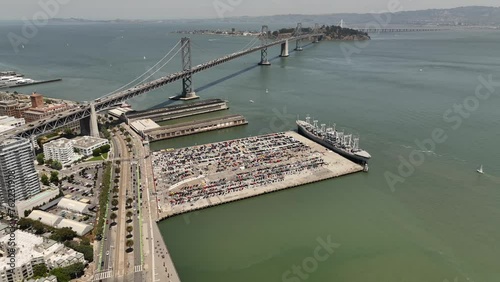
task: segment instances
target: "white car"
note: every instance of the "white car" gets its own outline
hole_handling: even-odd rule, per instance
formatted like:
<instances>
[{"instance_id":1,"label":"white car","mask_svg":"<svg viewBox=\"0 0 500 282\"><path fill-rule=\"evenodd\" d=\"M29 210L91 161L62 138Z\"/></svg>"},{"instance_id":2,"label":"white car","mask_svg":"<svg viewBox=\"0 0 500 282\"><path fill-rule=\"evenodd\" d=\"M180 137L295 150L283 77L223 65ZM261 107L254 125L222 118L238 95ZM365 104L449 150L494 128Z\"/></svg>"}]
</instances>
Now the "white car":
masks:
<instances>
[{"instance_id":1,"label":"white car","mask_svg":"<svg viewBox=\"0 0 500 282\"><path fill-rule=\"evenodd\" d=\"M109 256L109 249L106 253L107 256Z\"/></svg>"}]
</instances>

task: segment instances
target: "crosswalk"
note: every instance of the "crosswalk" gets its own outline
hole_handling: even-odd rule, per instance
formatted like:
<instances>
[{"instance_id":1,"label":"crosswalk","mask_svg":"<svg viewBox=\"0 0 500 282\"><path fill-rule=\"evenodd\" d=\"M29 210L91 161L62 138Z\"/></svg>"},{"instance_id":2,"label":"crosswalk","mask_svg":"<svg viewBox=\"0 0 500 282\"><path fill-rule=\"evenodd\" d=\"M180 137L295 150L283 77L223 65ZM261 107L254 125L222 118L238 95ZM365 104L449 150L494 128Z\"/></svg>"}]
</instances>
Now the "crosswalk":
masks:
<instances>
[{"instance_id":1,"label":"crosswalk","mask_svg":"<svg viewBox=\"0 0 500 282\"><path fill-rule=\"evenodd\" d=\"M136 265L134 268L134 272L139 272L143 270L143 269L142 265Z\"/></svg>"},{"instance_id":2,"label":"crosswalk","mask_svg":"<svg viewBox=\"0 0 500 282\"><path fill-rule=\"evenodd\" d=\"M98 273L97 272L94 276L94 281L98 281L102 279L106 279L112 277L112 270L107 271Z\"/></svg>"}]
</instances>

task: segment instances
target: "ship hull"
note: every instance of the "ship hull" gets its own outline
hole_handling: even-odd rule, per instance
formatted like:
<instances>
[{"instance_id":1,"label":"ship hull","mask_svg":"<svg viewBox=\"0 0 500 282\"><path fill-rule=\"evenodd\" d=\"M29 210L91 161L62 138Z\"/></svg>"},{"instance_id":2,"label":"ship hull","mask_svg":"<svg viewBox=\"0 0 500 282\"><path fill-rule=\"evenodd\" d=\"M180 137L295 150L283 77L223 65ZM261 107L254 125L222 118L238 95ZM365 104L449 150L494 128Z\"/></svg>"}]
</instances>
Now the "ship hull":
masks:
<instances>
[{"instance_id":1,"label":"ship hull","mask_svg":"<svg viewBox=\"0 0 500 282\"><path fill-rule=\"evenodd\" d=\"M313 134L305 129L300 125L298 124L298 133L317 143L333 151L354 162L362 165L366 165L368 160L367 158L361 157L345 151L339 148L338 148Z\"/></svg>"}]
</instances>

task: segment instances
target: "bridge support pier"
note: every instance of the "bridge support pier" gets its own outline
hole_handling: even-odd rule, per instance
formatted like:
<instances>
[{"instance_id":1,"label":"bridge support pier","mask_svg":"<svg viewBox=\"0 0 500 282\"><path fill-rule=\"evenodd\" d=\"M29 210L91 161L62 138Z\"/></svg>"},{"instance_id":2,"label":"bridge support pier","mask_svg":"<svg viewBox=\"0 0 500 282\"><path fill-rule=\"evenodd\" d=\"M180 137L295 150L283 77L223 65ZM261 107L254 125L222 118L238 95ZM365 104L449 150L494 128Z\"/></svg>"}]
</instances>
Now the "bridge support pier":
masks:
<instances>
[{"instance_id":1,"label":"bridge support pier","mask_svg":"<svg viewBox=\"0 0 500 282\"><path fill-rule=\"evenodd\" d=\"M98 128L97 115L96 113L94 104L92 102L91 106L90 125L90 136L99 138L99 132Z\"/></svg>"},{"instance_id":2,"label":"bridge support pier","mask_svg":"<svg viewBox=\"0 0 500 282\"><path fill-rule=\"evenodd\" d=\"M285 42L281 44L281 52L280 57L289 57L289 43L287 39Z\"/></svg>"}]
</instances>

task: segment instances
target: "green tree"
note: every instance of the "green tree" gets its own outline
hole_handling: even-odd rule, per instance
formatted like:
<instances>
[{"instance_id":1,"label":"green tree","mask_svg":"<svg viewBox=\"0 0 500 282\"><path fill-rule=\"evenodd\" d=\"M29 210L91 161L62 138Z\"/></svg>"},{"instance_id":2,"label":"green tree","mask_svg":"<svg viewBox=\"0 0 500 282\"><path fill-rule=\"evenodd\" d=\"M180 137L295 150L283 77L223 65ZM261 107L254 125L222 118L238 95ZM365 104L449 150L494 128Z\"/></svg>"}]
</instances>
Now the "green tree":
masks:
<instances>
[{"instance_id":1,"label":"green tree","mask_svg":"<svg viewBox=\"0 0 500 282\"><path fill-rule=\"evenodd\" d=\"M53 161L52 159L47 159L49 160L45 160L45 164L47 165L51 165Z\"/></svg>"},{"instance_id":2,"label":"green tree","mask_svg":"<svg viewBox=\"0 0 500 282\"><path fill-rule=\"evenodd\" d=\"M53 161L51 165L51 167L52 169L61 170L63 166L62 166L61 162L60 162L56 160L57 161Z\"/></svg>"},{"instance_id":3,"label":"green tree","mask_svg":"<svg viewBox=\"0 0 500 282\"><path fill-rule=\"evenodd\" d=\"M114 223L117 217L117 214L115 213L111 213L110 217L111 221L112 219Z\"/></svg>"},{"instance_id":4,"label":"green tree","mask_svg":"<svg viewBox=\"0 0 500 282\"><path fill-rule=\"evenodd\" d=\"M126 245L128 248L132 248L134 244L134 241L131 239L130 239L126 241Z\"/></svg>"},{"instance_id":5,"label":"green tree","mask_svg":"<svg viewBox=\"0 0 500 282\"><path fill-rule=\"evenodd\" d=\"M107 144L105 145L104 145L99 148L102 154L103 153L108 153L110 150L110 146L111 145Z\"/></svg>"},{"instance_id":6,"label":"green tree","mask_svg":"<svg viewBox=\"0 0 500 282\"><path fill-rule=\"evenodd\" d=\"M127 211L126 215L129 219L130 221L131 217L132 219L133 213L132 211Z\"/></svg>"},{"instance_id":7,"label":"green tree","mask_svg":"<svg viewBox=\"0 0 500 282\"><path fill-rule=\"evenodd\" d=\"M131 198L127 198L126 202L129 207L133 202L133 199Z\"/></svg>"},{"instance_id":8,"label":"green tree","mask_svg":"<svg viewBox=\"0 0 500 282\"><path fill-rule=\"evenodd\" d=\"M50 239L60 242L63 242L71 240L78 235L72 229L68 227L64 227L60 229L56 229L50 237Z\"/></svg>"},{"instance_id":9,"label":"green tree","mask_svg":"<svg viewBox=\"0 0 500 282\"><path fill-rule=\"evenodd\" d=\"M85 266L83 263L77 263L61 268L56 268L50 271L50 274L56 276L58 282L68 282L72 279L73 279L77 278L83 275Z\"/></svg>"},{"instance_id":10,"label":"green tree","mask_svg":"<svg viewBox=\"0 0 500 282\"><path fill-rule=\"evenodd\" d=\"M129 234L130 236L130 234L133 230L133 226L130 225L126 227L126 230Z\"/></svg>"},{"instance_id":11,"label":"green tree","mask_svg":"<svg viewBox=\"0 0 500 282\"><path fill-rule=\"evenodd\" d=\"M24 217L28 217L31 212L31 210L25 210L24 213Z\"/></svg>"},{"instance_id":12,"label":"green tree","mask_svg":"<svg viewBox=\"0 0 500 282\"><path fill-rule=\"evenodd\" d=\"M44 157L45 157L43 153L41 153L37 155L37 161L39 165L43 165L44 163Z\"/></svg>"},{"instance_id":13,"label":"green tree","mask_svg":"<svg viewBox=\"0 0 500 282\"><path fill-rule=\"evenodd\" d=\"M45 174L42 174L41 179L42 184L47 186L50 185L49 177Z\"/></svg>"},{"instance_id":14,"label":"green tree","mask_svg":"<svg viewBox=\"0 0 500 282\"><path fill-rule=\"evenodd\" d=\"M115 178L114 181L115 184L119 183L119 178Z\"/></svg>"},{"instance_id":15,"label":"green tree","mask_svg":"<svg viewBox=\"0 0 500 282\"><path fill-rule=\"evenodd\" d=\"M69 128L65 128L64 130L64 134L68 136L73 136L74 134L73 129Z\"/></svg>"},{"instance_id":16,"label":"green tree","mask_svg":"<svg viewBox=\"0 0 500 282\"><path fill-rule=\"evenodd\" d=\"M19 229L24 230L25 230L32 226L32 220L28 218L20 218L17 223L19 225Z\"/></svg>"},{"instance_id":17,"label":"green tree","mask_svg":"<svg viewBox=\"0 0 500 282\"><path fill-rule=\"evenodd\" d=\"M117 199L113 199L111 202L111 204L116 208L117 205L118 207L119 201Z\"/></svg>"},{"instance_id":18,"label":"green tree","mask_svg":"<svg viewBox=\"0 0 500 282\"><path fill-rule=\"evenodd\" d=\"M129 137L128 136L125 140L128 142L131 142L132 139Z\"/></svg>"},{"instance_id":19,"label":"green tree","mask_svg":"<svg viewBox=\"0 0 500 282\"><path fill-rule=\"evenodd\" d=\"M50 182L51 182L57 185L59 182L59 173L56 171L52 171L51 174L50 178Z\"/></svg>"},{"instance_id":20,"label":"green tree","mask_svg":"<svg viewBox=\"0 0 500 282\"><path fill-rule=\"evenodd\" d=\"M101 151L100 148L96 148L98 149L94 149L93 152L93 156L96 157L100 156L101 155Z\"/></svg>"},{"instance_id":21,"label":"green tree","mask_svg":"<svg viewBox=\"0 0 500 282\"><path fill-rule=\"evenodd\" d=\"M77 243L73 241L69 241L65 243L66 246L74 250L83 254L85 259L89 262L93 262L93 254L94 256L93 248L90 244L90 240L84 237L80 243L80 244Z\"/></svg>"},{"instance_id":22,"label":"green tree","mask_svg":"<svg viewBox=\"0 0 500 282\"><path fill-rule=\"evenodd\" d=\"M115 174L119 174L120 172L120 168L116 167L118 168L115 168Z\"/></svg>"},{"instance_id":23,"label":"green tree","mask_svg":"<svg viewBox=\"0 0 500 282\"><path fill-rule=\"evenodd\" d=\"M37 279L38 278L45 277L48 271L48 269L46 265L44 264L38 264L33 267L33 278Z\"/></svg>"}]
</instances>

